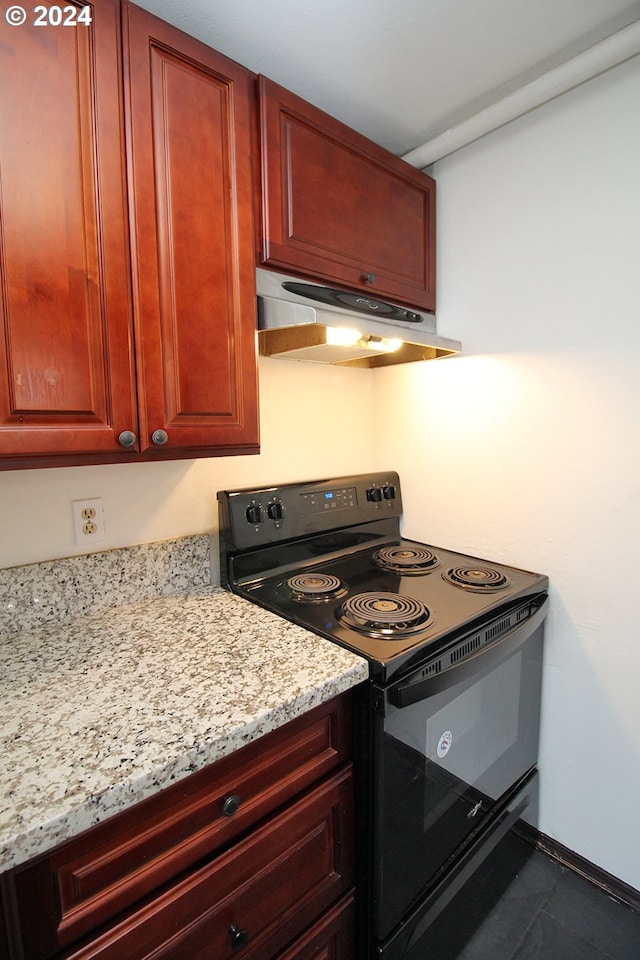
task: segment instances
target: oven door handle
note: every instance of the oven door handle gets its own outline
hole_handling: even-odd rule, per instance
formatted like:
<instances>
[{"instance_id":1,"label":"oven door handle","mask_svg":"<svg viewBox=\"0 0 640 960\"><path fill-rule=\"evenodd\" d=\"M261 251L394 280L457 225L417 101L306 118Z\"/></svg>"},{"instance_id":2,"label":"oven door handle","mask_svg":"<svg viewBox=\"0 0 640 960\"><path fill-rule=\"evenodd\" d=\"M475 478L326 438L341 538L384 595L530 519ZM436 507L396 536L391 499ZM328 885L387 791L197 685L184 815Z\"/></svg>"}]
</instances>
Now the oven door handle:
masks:
<instances>
[{"instance_id":1,"label":"oven door handle","mask_svg":"<svg viewBox=\"0 0 640 960\"><path fill-rule=\"evenodd\" d=\"M480 677L500 663L526 643L542 623L547 613L549 602L546 596L536 611L525 621L518 624L491 645L487 645L472 656L462 660L457 664L440 673L402 681L389 689L389 699L395 707L404 708L450 688L471 677Z\"/></svg>"}]
</instances>

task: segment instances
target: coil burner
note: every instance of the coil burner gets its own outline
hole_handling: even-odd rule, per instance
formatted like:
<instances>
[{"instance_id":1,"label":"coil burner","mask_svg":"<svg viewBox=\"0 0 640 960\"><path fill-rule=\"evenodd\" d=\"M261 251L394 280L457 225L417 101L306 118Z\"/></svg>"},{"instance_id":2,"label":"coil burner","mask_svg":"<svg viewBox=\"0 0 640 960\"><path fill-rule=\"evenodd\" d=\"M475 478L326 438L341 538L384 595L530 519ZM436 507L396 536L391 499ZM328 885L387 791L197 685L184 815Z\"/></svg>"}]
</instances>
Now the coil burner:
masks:
<instances>
[{"instance_id":1,"label":"coil burner","mask_svg":"<svg viewBox=\"0 0 640 960\"><path fill-rule=\"evenodd\" d=\"M385 639L394 639L410 636L415 633L422 631L431 618L430 612L424 604L410 597L401 596L391 593L369 592L355 595L343 602L337 616L345 625L370 636Z\"/></svg>"},{"instance_id":2,"label":"coil burner","mask_svg":"<svg viewBox=\"0 0 640 960\"><path fill-rule=\"evenodd\" d=\"M481 593L487 593L504 589L510 585L510 580L505 574L495 568L480 566L469 567L465 566L458 566L450 569L442 574L443 578L454 585L472 592Z\"/></svg>"},{"instance_id":3,"label":"coil burner","mask_svg":"<svg viewBox=\"0 0 640 960\"><path fill-rule=\"evenodd\" d=\"M292 576L286 582L286 586L291 595L297 600L303 602L309 602L326 601L338 598L346 594L347 588L339 578L326 574L315 572Z\"/></svg>"},{"instance_id":4,"label":"coil burner","mask_svg":"<svg viewBox=\"0 0 640 960\"><path fill-rule=\"evenodd\" d=\"M397 546L383 548L377 551L373 556L374 563L383 569L405 575L421 575L429 572L440 564L437 556L426 548Z\"/></svg>"}]
</instances>

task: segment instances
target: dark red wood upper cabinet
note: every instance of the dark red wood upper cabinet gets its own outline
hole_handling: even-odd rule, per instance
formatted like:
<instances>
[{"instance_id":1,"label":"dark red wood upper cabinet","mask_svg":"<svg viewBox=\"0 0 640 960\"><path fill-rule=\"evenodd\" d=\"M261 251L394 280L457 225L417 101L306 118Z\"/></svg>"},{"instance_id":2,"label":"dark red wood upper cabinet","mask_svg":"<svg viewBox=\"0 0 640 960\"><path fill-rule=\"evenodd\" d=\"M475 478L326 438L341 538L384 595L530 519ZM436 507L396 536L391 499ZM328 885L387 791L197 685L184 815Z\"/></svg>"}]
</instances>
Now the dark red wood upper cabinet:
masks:
<instances>
[{"instance_id":1,"label":"dark red wood upper cabinet","mask_svg":"<svg viewBox=\"0 0 640 960\"><path fill-rule=\"evenodd\" d=\"M133 294L136 328L137 371L140 401L140 449L157 448L171 456L174 447L217 448L247 452L258 447L255 272L252 163L254 74L134 5L123 3L125 70L124 74L127 127L133 261Z\"/></svg>"},{"instance_id":2,"label":"dark red wood upper cabinet","mask_svg":"<svg viewBox=\"0 0 640 960\"><path fill-rule=\"evenodd\" d=\"M435 183L431 178L267 78L259 77L262 166L262 257L264 264L408 303L430 311L435 311Z\"/></svg>"},{"instance_id":3,"label":"dark red wood upper cabinet","mask_svg":"<svg viewBox=\"0 0 640 960\"><path fill-rule=\"evenodd\" d=\"M67 4L64 9L90 7L91 23L68 28L35 25L31 6L27 22L15 27L4 24L10 2L1 0L2 41L0 45L0 466L6 457L110 452L127 457L117 438L122 430L137 432L132 365L130 294L119 52L119 7L116 0Z\"/></svg>"},{"instance_id":4,"label":"dark red wood upper cabinet","mask_svg":"<svg viewBox=\"0 0 640 960\"><path fill-rule=\"evenodd\" d=\"M252 157L255 152L254 74L131 4L113 0L30 7L26 24L14 27L3 22L11 3L0 0L3 28L0 49L0 469L258 452L255 266ZM59 17L75 18L75 26L57 26Z\"/></svg>"}]
</instances>

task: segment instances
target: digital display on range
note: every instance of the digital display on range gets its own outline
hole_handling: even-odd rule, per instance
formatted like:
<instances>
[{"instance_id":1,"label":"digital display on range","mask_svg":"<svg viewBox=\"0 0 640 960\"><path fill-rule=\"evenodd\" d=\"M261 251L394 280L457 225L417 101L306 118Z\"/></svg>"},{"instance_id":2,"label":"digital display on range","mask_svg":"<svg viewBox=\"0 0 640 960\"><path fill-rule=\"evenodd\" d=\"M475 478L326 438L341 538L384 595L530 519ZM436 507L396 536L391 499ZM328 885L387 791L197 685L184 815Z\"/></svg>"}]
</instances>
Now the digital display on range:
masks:
<instances>
[{"instance_id":1,"label":"digital display on range","mask_svg":"<svg viewBox=\"0 0 640 960\"><path fill-rule=\"evenodd\" d=\"M303 512L308 513L328 512L334 510L355 507L357 506L357 493L355 487L346 487L333 490L301 494L300 496Z\"/></svg>"}]
</instances>

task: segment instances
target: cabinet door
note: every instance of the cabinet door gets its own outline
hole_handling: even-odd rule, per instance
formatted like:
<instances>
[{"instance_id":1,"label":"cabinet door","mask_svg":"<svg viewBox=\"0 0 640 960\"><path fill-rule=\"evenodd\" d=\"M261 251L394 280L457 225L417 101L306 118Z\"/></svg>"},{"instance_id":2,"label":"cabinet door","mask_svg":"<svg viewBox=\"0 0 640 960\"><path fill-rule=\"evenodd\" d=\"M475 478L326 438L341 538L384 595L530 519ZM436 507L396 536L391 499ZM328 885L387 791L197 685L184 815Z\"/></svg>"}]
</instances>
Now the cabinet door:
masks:
<instances>
[{"instance_id":1,"label":"cabinet door","mask_svg":"<svg viewBox=\"0 0 640 960\"><path fill-rule=\"evenodd\" d=\"M119 18L116 0L100 0L100 4L68 3L64 8L66 18L87 7L92 20L67 27L46 24L50 3L28 8L26 23L9 27L4 19L13 4L0 0L2 39L0 46L0 466L5 458L66 455L76 453L128 454L117 442L120 431L136 429L130 334L130 306L119 53ZM37 10L44 25L35 25Z\"/></svg>"},{"instance_id":2,"label":"cabinet door","mask_svg":"<svg viewBox=\"0 0 640 960\"><path fill-rule=\"evenodd\" d=\"M263 263L415 305L431 311L435 310L435 183L431 178L283 88L261 76L259 83L262 162L263 240Z\"/></svg>"},{"instance_id":3,"label":"cabinet door","mask_svg":"<svg viewBox=\"0 0 640 960\"><path fill-rule=\"evenodd\" d=\"M211 448L211 452L247 452L258 450L257 402L256 311L251 156L253 74L136 6L124 3L123 16L133 262L133 283L142 450L155 447L174 457L176 448Z\"/></svg>"}]
</instances>

